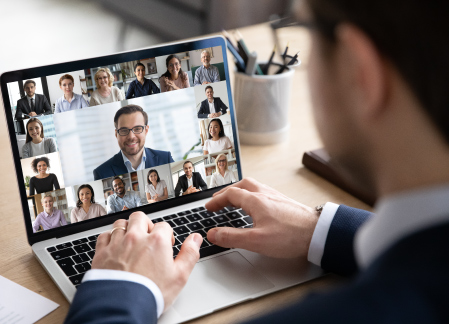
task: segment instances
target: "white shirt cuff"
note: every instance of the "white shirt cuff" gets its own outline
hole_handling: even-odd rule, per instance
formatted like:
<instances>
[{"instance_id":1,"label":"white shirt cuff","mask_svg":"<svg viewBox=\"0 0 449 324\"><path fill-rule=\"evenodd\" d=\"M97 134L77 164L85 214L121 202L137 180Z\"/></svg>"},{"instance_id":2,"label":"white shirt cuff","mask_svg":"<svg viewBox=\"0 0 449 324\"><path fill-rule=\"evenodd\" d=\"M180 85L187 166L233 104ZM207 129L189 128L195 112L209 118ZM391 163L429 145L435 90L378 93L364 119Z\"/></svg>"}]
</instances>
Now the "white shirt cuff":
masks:
<instances>
[{"instance_id":1,"label":"white shirt cuff","mask_svg":"<svg viewBox=\"0 0 449 324\"><path fill-rule=\"evenodd\" d=\"M325 244L330 226L337 211L339 205L333 203L327 202L324 207L319 218L315 229L312 238L309 248L308 255L308 260L316 265L321 266L321 260L323 256Z\"/></svg>"},{"instance_id":2,"label":"white shirt cuff","mask_svg":"<svg viewBox=\"0 0 449 324\"><path fill-rule=\"evenodd\" d=\"M134 273L123 271L118 270L102 269L91 269L83 276L82 282L88 281L99 280L117 280L134 282L143 285L149 289L152 293L155 299L157 308L157 317L160 317L165 307L162 293L157 285L150 279L144 276Z\"/></svg>"}]
</instances>

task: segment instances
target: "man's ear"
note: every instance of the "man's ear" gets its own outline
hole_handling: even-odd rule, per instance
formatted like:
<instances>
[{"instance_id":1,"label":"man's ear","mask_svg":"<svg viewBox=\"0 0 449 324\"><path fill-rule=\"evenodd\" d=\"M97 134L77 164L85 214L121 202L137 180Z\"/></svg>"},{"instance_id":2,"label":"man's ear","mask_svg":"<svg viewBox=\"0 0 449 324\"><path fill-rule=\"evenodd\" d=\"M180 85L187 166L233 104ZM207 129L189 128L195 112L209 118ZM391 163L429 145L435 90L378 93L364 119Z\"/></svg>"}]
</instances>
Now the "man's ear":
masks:
<instances>
[{"instance_id":1,"label":"man's ear","mask_svg":"<svg viewBox=\"0 0 449 324\"><path fill-rule=\"evenodd\" d=\"M378 49L368 35L354 25L348 23L344 23L336 28L336 35L340 45L340 72L347 76L352 93L359 109L358 112L362 113L364 118L375 118L385 107L385 101L388 95L388 84L389 80L386 60L382 56Z\"/></svg>"}]
</instances>

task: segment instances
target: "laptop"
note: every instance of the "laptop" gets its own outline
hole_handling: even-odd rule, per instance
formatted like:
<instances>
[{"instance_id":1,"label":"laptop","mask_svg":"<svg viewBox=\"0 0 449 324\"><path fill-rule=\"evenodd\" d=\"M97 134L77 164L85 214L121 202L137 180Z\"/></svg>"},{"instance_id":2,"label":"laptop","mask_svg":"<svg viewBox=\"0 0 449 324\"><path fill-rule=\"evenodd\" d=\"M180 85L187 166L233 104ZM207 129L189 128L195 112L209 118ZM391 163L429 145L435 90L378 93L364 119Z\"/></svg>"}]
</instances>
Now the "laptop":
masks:
<instances>
[{"instance_id":1,"label":"laptop","mask_svg":"<svg viewBox=\"0 0 449 324\"><path fill-rule=\"evenodd\" d=\"M97 236L111 229L115 220L128 217L133 211L143 211L154 222L167 221L173 228L176 240L173 250L175 258L184 239L192 232L200 233L205 239L200 251L201 256L186 285L172 307L161 316L160 323L182 322L322 276L324 272L318 267L299 259L274 259L240 249L225 249L212 244L206 240L206 232L214 226L252 227L252 218L244 210L229 206L217 212L209 212L203 207L214 193L242 178L241 160L237 124L230 83L225 38L211 37L81 60L8 72L1 75L1 90L28 240L36 257L68 300L72 300L85 272L90 269ZM131 106L138 110L127 115L147 116L147 127L121 128L120 121L122 108ZM144 146L145 158L136 166L128 159L136 145ZM210 57L211 69L201 69L201 56L206 51ZM209 124L216 124L220 131L220 141L209 142L216 138L209 131ZM216 109L205 100L212 87L214 101L224 105ZM227 166L225 177L219 175L217 163L219 159ZM139 141L129 142L127 138L131 131ZM169 81L172 75L178 75L177 81Z\"/></svg>"}]
</instances>

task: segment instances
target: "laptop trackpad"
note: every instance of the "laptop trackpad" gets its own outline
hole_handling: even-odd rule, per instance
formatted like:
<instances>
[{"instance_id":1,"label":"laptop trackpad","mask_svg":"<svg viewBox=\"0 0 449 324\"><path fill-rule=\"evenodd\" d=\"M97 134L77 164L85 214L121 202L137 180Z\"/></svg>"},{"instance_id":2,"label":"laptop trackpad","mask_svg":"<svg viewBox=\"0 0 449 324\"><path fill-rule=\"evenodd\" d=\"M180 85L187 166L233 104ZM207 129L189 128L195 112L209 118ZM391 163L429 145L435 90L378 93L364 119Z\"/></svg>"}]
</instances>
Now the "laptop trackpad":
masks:
<instances>
[{"instance_id":1,"label":"laptop trackpad","mask_svg":"<svg viewBox=\"0 0 449 324\"><path fill-rule=\"evenodd\" d=\"M239 252L233 252L223 255L203 261L197 263L186 285L172 307L182 316L188 316L207 311L211 311L245 300L250 296L257 293L275 287L272 283L258 272Z\"/></svg>"}]
</instances>

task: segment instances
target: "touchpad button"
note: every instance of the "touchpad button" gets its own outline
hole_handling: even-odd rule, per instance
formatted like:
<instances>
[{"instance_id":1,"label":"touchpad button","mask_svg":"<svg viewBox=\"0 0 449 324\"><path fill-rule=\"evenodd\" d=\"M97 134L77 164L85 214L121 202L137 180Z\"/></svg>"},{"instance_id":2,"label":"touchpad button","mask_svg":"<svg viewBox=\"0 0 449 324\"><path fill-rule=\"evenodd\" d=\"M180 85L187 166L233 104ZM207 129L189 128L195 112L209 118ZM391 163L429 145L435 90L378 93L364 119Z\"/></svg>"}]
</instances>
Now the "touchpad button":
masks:
<instances>
[{"instance_id":1,"label":"touchpad button","mask_svg":"<svg viewBox=\"0 0 449 324\"><path fill-rule=\"evenodd\" d=\"M275 287L272 283L258 272L255 267L251 264L238 252L233 252L223 255L203 261L197 263L186 285L173 305L174 309L182 316L188 316L207 311L211 311L220 308L242 301L254 294Z\"/></svg>"}]
</instances>

